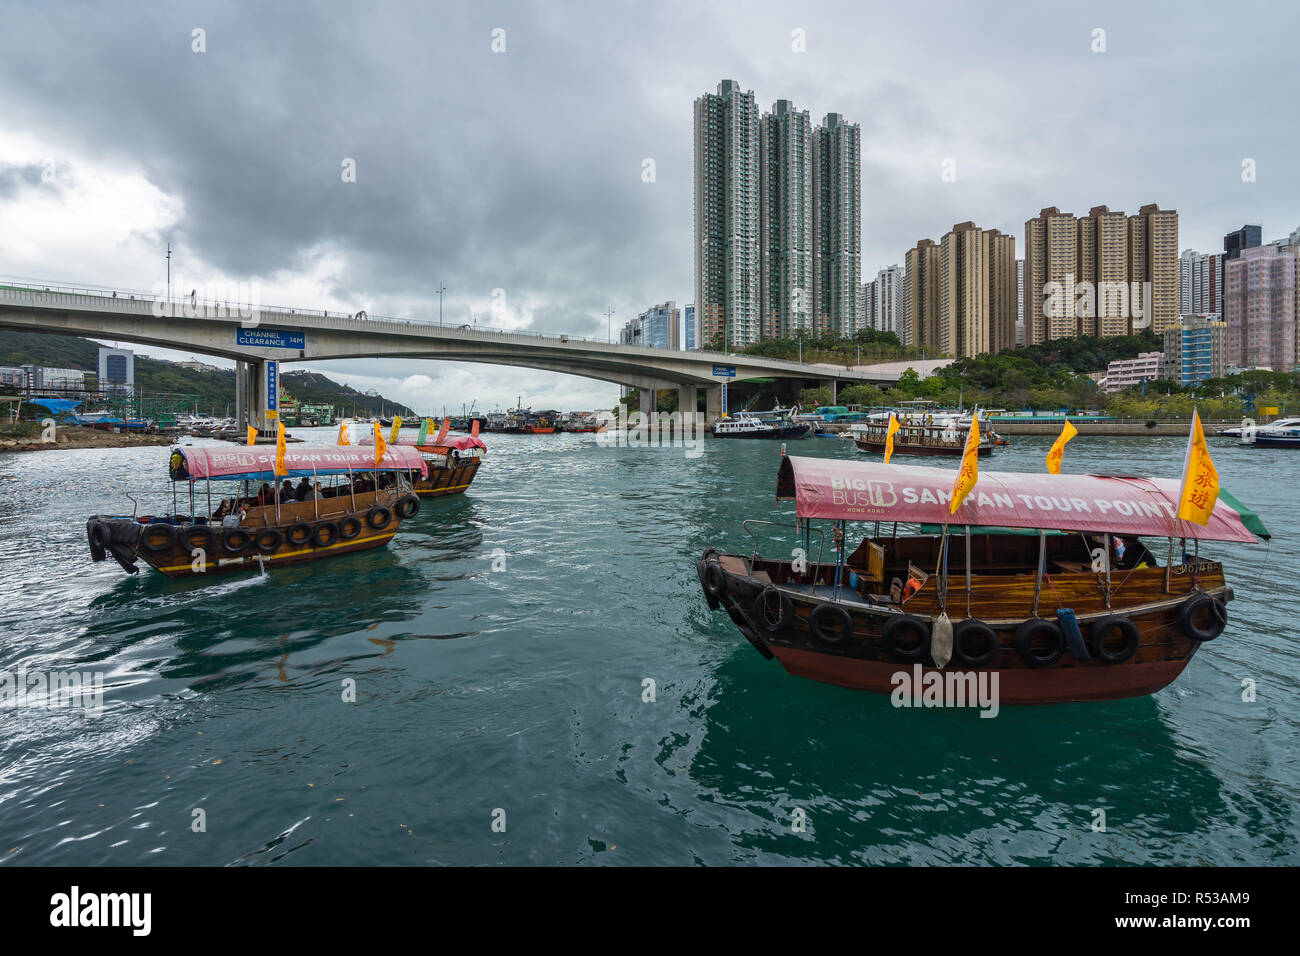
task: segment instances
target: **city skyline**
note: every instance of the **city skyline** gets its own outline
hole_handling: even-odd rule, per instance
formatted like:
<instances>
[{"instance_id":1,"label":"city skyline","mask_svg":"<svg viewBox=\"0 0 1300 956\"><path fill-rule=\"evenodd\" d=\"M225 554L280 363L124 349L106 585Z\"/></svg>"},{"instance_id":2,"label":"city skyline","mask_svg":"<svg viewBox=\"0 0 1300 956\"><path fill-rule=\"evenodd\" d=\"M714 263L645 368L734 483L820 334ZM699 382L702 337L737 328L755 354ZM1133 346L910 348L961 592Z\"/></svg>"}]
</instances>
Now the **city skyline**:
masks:
<instances>
[{"instance_id":1,"label":"city skyline","mask_svg":"<svg viewBox=\"0 0 1300 956\"><path fill-rule=\"evenodd\" d=\"M766 106L784 97L816 119L834 111L861 125L861 278L873 276L921 237L969 220L1023 240L1024 219L1049 204L1080 213L1099 200L1178 209L1181 250L1219 251L1223 234L1246 221L1282 237L1300 224L1300 198L1286 177L1300 135L1284 120L1296 88L1287 41L1299 15L1284 8L1264 31L1224 11L1184 17L1175 3L1139 10L1103 3L1086 12L1008 11L1005 30L985 32L975 57L967 41L983 20L981 11L946 5L920 31L842 3L811 9L751 4L742 16L670 5L694 24L684 35L660 12L630 10L614 24L593 4L541 12L509 4L416 14L417 25L384 11L247 11L181 3L165 11L74 9L19 3L0 12L0 106L10 120L0 139L0 272L148 289L162 278L168 238L180 273L203 280L258 280L268 301L437 319L439 283L446 283L445 311L457 321L604 336L611 306L621 322L659 301L691 302L691 102L721 77L732 77ZM486 369L438 362L312 363L311 367L410 401L422 394L491 396ZM599 383L527 371L523 387L549 405L593 406L616 391ZM1196 50L1197 69L1222 76L1248 61L1251 96L1215 82L1187 97L1188 50ZM499 398L512 399L521 373L509 372ZM355 160L356 182L340 181L340 163ZM192 30L205 29L206 52L192 52ZM1203 127L1207 111L1221 118L1211 137ZM505 30L505 50L491 49L496 27ZM58 72L43 68L50 55L64 53ZM1105 52L1094 52L1096 29L1105 29ZM1055 105L1068 90L1073 109Z\"/></svg>"}]
</instances>

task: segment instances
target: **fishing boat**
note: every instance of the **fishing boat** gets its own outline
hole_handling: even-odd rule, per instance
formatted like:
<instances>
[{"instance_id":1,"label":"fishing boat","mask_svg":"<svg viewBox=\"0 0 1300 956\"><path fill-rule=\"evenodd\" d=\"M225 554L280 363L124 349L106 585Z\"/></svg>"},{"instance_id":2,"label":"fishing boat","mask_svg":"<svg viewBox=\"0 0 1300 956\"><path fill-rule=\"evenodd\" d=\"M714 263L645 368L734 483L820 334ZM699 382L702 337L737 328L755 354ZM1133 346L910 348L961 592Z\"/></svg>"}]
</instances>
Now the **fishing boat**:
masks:
<instances>
[{"instance_id":1,"label":"fishing boat","mask_svg":"<svg viewBox=\"0 0 1300 956\"><path fill-rule=\"evenodd\" d=\"M720 419L713 423L710 434L716 438L746 438L779 439L804 438L813 426L805 422L797 422L789 414L789 410L778 409L768 413L741 411L733 417Z\"/></svg>"},{"instance_id":2,"label":"fishing boat","mask_svg":"<svg viewBox=\"0 0 1300 956\"><path fill-rule=\"evenodd\" d=\"M434 498L464 493L472 482L486 453L486 445L479 439L477 421L471 425L471 434L467 436L449 436L451 420L445 419L438 433L430 438L426 433L427 423L418 436L402 436L388 443L390 449L394 445L414 447L423 458L428 475L413 482L414 493L422 498ZM374 438L366 434L358 441L361 446L373 446Z\"/></svg>"},{"instance_id":3,"label":"fishing boat","mask_svg":"<svg viewBox=\"0 0 1300 956\"><path fill-rule=\"evenodd\" d=\"M1218 638L1227 621L1226 603L1234 597L1220 562L1199 554L1200 541L1252 542L1269 535L1256 515L1222 490L1206 526L1176 519L1181 484L1173 479L987 472L951 518L951 470L782 455L775 499L795 502L794 525L750 520L743 525L755 542L750 555L707 549L696 568L709 607L725 611L763 657L776 658L793 675L872 692L894 693L906 671L928 682L996 676L1000 703L1021 704L1114 699L1151 694L1177 679L1202 643ZM758 532L793 527L781 558L760 557ZM848 522L867 522L861 541L851 547ZM831 521L831 556L826 551L822 519ZM1166 551L1163 566L1142 539L1159 539L1153 550Z\"/></svg>"},{"instance_id":4,"label":"fishing boat","mask_svg":"<svg viewBox=\"0 0 1300 956\"><path fill-rule=\"evenodd\" d=\"M166 513L138 515L138 504L129 515L93 515L86 524L92 560L101 561L111 555L130 573L137 573L137 558L170 577L295 564L383 546L395 535L402 521L417 513L421 505L411 486L429 473L421 453L409 446L389 447L377 467L373 449L327 446L301 446L287 450L283 461L288 473L276 474L276 448L250 446L237 449L184 446L171 449L168 474L173 486L171 508ZM309 500L281 500L280 485L285 479L308 479L320 490ZM213 483L220 483L219 496L214 496Z\"/></svg>"},{"instance_id":5,"label":"fishing boat","mask_svg":"<svg viewBox=\"0 0 1300 956\"><path fill-rule=\"evenodd\" d=\"M970 415L936 413L923 415L905 415L897 419L900 425L894 436L894 454L931 456L963 454L971 419ZM859 450L874 453L884 453L887 441L889 418L887 413L883 418L874 416L869 422L850 426L850 431ZM985 456L991 453L994 446L994 437L988 428L986 418L981 415L979 455Z\"/></svg>"}]
</instances>

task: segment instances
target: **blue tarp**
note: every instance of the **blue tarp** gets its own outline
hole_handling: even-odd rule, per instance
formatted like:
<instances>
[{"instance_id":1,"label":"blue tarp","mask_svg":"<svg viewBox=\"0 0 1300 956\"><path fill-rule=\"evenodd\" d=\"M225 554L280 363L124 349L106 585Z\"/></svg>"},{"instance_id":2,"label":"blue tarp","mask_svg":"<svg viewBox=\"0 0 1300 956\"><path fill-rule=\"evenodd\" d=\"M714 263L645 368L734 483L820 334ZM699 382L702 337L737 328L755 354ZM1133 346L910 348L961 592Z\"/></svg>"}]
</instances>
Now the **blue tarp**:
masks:
<instances>
[{"instance_id":1,"label":"blue tarp","mask_svg":"<svg viewBox=\"0 0 1300 956\"><path fill-rule=\"evenodd\" d=\"M36 404L48 409L56 414L64 414L74 409L81 404L81 400L76 400L35 397L31 399L30 404Z\"/></svg>"}]
</instances>

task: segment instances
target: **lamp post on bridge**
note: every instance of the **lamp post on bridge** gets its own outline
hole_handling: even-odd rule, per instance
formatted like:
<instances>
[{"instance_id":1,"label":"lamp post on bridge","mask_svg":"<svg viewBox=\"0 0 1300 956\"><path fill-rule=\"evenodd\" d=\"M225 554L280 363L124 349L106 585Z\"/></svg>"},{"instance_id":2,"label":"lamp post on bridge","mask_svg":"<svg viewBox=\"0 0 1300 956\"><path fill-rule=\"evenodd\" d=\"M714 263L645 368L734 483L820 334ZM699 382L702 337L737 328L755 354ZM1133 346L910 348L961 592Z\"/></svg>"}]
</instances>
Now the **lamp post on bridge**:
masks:
<instances>
[{"instance_id":1,"label":"lamp post on bridge","mask_svg":"<svg viewBox=\"0 0 1300 956\"><path fill-rule=\"evenodd\" d=\"M615 312L611 307L607 309L607 318L608 330L607 334L609 343L612 344L612 316Z\"/></svg>"},{"instance_id":2,"label":"lamp post on bridge","mask_svg":"<svg viewBox=\"0 0 1300 956\"><path fill-rule=\"evenodd\" d=\"M439 299L439 322L440 328L443 324L443 298L446 288L444 284L440 282L438 291Z\"/></svg>"},{"instance_id":3,"label":"lamp post on bridge","mask_svg":"<svg viewBox=\"0 0 1300 956\"><path fill-rule=\"evenodd\" d=\"M169 308L171 303L170 292L170 261L172 254L172 250L168 241L166 254L167 266L167 300Z\"/></svg>"}]
</instances>

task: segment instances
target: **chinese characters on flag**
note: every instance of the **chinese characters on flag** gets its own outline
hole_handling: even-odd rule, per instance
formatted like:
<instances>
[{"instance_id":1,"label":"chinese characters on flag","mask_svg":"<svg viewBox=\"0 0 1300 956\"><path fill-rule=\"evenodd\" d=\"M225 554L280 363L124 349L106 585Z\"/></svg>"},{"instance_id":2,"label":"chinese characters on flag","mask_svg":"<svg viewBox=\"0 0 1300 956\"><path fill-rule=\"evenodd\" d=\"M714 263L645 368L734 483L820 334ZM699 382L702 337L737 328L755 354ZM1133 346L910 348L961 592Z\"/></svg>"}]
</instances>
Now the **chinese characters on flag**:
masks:
<instances>
[{"instance_id":1,"label":"chinese characters on flag","mask_svg":"<svg viewBox=\"0 0 1300 956\"><path fill-rule=\"evenodd\" d=\"M1217 471L1211 459L1198 412L1194 411L1185 464L1177 518L1194 522L1203 526L1207 525L1219 494L1219 483Z\"/></svg>"},{"instance_id":2,"label":"chinese characters on flag","mask_svg":"<svg viewBox=\"0 0 1300 956\"><path fill-rule=\"evenodd\" d=\"M288 471L285 460L286 450L286 435L284 425L282 420L277 420L277 447L275 465L275 475L287 475Z\"/></svg>"},{"instance_id":3,"label":"chinese characters on flag","mask_svg":"<svg viewBox=\"0 0 1300 956\"><path fill-rule=\"evenodd\" d=\"M373 422L374 434L375 458L375 466L377 470L387 450L387 444L382 433L380 424L377 420Z\"/></svg>"},{"instance_id":4,"label":"chinese characters on flag","mask_svg":"<svg viewBox=\"0 0 1300 956\"><path fill-rule=\"evenodd\" d=\"M954 514L978 481L978 452L980 444L980 437L977 414L973 414L960 469L954 482L950 506L950 514Z\"/></svg>"}]
</instances>

